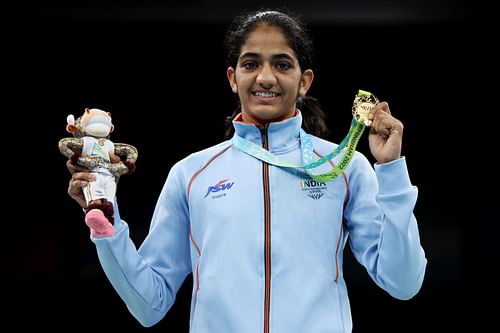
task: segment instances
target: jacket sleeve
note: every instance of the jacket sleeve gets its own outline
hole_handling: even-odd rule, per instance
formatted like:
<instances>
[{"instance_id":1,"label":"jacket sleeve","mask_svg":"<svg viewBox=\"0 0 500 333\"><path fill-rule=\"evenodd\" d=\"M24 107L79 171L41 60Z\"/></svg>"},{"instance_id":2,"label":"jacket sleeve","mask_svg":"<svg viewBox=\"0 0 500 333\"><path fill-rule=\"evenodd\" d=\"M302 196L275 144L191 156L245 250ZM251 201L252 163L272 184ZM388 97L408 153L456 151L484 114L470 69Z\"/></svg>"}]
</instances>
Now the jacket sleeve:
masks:
<instances>
[{"instance_id":1,"label":"jacket sleeve","mask_svg":"<svg viewBox=\"0 0 500 333\"><path fill-rule=\"evenodd\" d=\"M138 251L129 236L129 230L126 222L120 219L117 205L115 205L115 233L113 237L99 238L91 238L96 246L99 259L105 273L115 289L136 319L144 326L152 326L163 318L174 302L176 294L186 277L191 271L188 212L185 185L179 169L176 164L172 169L163 188L153 214L149 232Z\"/></svg>"},{"instance_id":2,"label":"jacket sleeve","mask_svg":"<svg viewBox=\"0 0 500 333\"><path fill-rule=\"evenodd\" d=\"M350 245L353 253L357 260L364 266L375 283L394 297L398 299L410 299L418 293L422 285L427 261L424 251L420 243L419 231L416 219L413 213L418 194L417 188L411 184L404 157L386 164L375 164L375 171L363 155L357 162L357 166L352 168L352 173L349 177L349 199L345 212L346 224L350 237Z\"/></svg>"}]
</instances>

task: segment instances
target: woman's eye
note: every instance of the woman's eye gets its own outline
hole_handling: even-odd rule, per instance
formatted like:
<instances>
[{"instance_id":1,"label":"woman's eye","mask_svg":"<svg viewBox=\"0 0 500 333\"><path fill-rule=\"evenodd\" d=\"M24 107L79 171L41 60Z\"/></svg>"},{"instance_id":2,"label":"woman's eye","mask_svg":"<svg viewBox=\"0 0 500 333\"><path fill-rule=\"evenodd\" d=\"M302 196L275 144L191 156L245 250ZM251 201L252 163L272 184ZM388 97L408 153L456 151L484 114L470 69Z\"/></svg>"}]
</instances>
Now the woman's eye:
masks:
<instances>
[{"instance_id":1,"label":"woman's eye","mask_svg":"<svg viewBox=\"0 0 500 333\"><path fill-rule=\"evenodd\" d=\"M243 67L248 70L253 69L256 67L256 63L252 62L247 62L243 64Z\"/></svg>"},{"instance_id":2,"label":"woman's eye","mask_svg":"<svg viewBox=\"0 0 500 333\"><path fill-rule=\"evenodd\" d=\"M290 68L291 66L291 65L285 62L280 62L282 63L277 63L276 67L280 70L286 70Z\"/></svg>"}]
</instances>

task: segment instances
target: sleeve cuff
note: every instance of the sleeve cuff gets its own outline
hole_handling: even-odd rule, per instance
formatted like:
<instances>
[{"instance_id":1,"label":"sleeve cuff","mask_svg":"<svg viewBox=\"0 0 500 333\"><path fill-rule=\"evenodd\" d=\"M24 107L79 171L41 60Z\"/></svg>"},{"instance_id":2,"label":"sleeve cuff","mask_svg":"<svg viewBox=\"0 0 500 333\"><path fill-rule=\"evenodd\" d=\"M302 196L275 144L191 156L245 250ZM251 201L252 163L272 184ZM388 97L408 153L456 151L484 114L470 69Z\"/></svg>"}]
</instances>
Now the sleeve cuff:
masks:
<instances>
[{"instance_id":1,"label":"sleeve cuff","mask_svg":"<svg viewBox=\"0 0 500 333\"><path fill-rule=\"evenodd\" d=\"M379 185L379 193L388 193L397 191L403 188L407 188L412 186L409 175L406 163L405 157L400 157L399 159L383 164L375 163L374 167Z\"/></svg>"}]
</instances>

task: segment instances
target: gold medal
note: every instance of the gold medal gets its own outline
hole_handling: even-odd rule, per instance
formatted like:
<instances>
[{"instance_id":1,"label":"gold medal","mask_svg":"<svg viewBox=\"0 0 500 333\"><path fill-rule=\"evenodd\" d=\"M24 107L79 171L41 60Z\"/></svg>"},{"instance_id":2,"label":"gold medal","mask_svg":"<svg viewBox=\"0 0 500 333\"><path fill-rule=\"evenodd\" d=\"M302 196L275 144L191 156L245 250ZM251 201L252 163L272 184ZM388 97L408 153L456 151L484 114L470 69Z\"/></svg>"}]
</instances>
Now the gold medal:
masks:
<instances>
[{"instance_id":1,"label":"gold medal","mask_svg":"<svg viewBox=\"0 0 500 333\"><path fill-rule=\"evenodd\" d=\"M378 98L369 92L361 90L359 90L354 100L352 108L352 113L355 119L359 122L363 124L368 127L372 125L372 119L369 114L373 107L379 102Z\"/></svg>"}]
</instances>

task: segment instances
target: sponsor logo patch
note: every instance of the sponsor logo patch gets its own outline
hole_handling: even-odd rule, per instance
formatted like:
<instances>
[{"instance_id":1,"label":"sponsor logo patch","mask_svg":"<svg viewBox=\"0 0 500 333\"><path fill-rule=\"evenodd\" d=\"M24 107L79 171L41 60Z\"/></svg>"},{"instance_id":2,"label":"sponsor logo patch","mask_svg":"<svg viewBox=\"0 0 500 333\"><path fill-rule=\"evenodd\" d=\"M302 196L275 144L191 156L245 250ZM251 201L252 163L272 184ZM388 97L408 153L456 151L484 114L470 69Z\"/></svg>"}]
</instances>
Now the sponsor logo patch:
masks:
<instances>
[{"instance_id":1,"label":"sponsor logo patch","mask_svg":"<svg viewBox=\"0 0 500 333\"><path fill-rule=\"evenodd\" d=\"M214 185L208 187L207 191L204 197L205 198L211 194L213 193L217 193L217 195L212 196L213 199L218 198L224 196L226 196L226 192L230 189L231 189L234 184L234 182L229 182L228 179L224 179L219 181Z\"/></svg>"}]
</instances>

